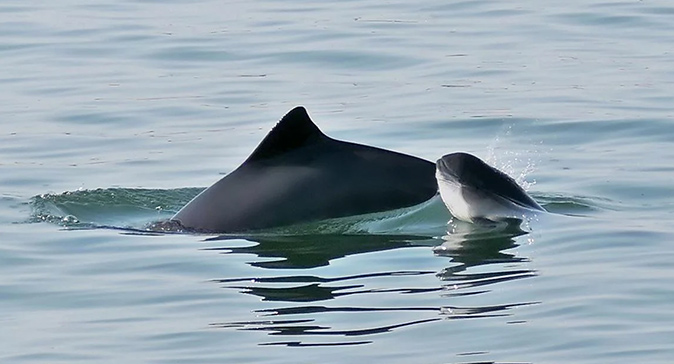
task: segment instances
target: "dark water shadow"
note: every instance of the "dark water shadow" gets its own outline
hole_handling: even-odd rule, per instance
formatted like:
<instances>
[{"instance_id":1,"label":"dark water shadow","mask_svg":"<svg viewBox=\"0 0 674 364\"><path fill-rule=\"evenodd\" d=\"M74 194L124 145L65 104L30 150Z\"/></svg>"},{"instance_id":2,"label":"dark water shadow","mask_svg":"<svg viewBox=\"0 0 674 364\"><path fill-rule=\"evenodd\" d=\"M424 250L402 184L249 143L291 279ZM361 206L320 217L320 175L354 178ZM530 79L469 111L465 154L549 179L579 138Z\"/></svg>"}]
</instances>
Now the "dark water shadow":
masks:
<instances>
[{"instance_id":1,"label":"dark water shadow","mask_svg":"<svg viewBox=\"0 0 674 364\"><path fill-rule=\"evenodd\" d=\"M220 240L238 239L242 238L258 244L248 247L233 247L215 248L211 250L221 250L227 253L242 254L253 254L260 258L277 258L274 260L267 260L250 263L255 267L275 269L301 269L314 268L328 265L332 260L346 257L350 255L425 245L434 245L433 242L438 240L431 237L414 235L374 235L370 234L334 235L313 234L311 235L272 235L222 236L208 239L209 241Z\"/></svg>"},{"instance_id":2,"label":"dark water shadow","mask_svg":"<svg viewBox=\"0 0 674 364\"><path fill-rule=\"evenodd\" d=\"M515 223L503 226L471 226L466 231L453 233L440 237L405 235L325 235L303 236L250 236L245 239L257 244L251 246L214 248L225 254L250 254L257 258L247 264L269 271L261 277L233 277L213 280L226 289L234 289L244 294L258 297L263 301L279 303L278 307L261 309L254 312L259 319L230 322L211 323L212 327L250 331L260 331L272 336L295 336L298 340L263 342L259 345L313 346L360 345L372 342L371 335L381 334L408 327L446 320L488 318L510 316L516 307L530 305L537 302L512 302L469 307L451 304L459 296L488 294L493 284L536 276L536 272L525 268L528 259L506 251L518 246L516 239L526 233ZM358 267L363 273L333 277L301 274L306 270L327 265L336 260L358 254L415 247L429 247L429 253L448 260L448 266L441 270L404 270L374 271L365 267ZM395 322L367 327L340 327L348 324L341 320L331 322L335 315L380 315L387 318L393 317ZM373 305L381 295L388 298L395 294L394 300L405 304L390 306ZM338 305L339 297L356 297L366 303L362 305ZM428 302L428 294L444 302L438 305L415 304L420 301ZM406 320L397 322L395 313L405 313ZM478 272L472 272L471 268L481 266ZM410 312L418 318L410 320ZM485 266L492 267L491 271L486 271ZM319 339L331 336L329 341Z\"/></svg>"}]
</instances>

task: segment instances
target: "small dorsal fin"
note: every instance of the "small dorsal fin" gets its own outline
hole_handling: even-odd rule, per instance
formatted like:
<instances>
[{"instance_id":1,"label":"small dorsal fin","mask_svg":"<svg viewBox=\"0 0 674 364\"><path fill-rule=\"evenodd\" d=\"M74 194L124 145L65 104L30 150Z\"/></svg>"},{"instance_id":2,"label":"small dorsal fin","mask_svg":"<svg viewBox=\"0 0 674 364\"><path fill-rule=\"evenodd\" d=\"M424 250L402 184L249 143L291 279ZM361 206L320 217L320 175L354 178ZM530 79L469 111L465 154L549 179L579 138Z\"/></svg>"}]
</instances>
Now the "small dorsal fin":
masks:
<instances>
[{"instance_id":1,"label":"small dorsal fin","mask_svg":"<svg viewBox=\"0 0 674 364\"><path fill-rule=\"evenodd\" d=\"M266 136L248 158L245 162L267 159L300 147L325 136L313 122L304 107L298 106L287 113Z\"/></svg>"}]
</instances>

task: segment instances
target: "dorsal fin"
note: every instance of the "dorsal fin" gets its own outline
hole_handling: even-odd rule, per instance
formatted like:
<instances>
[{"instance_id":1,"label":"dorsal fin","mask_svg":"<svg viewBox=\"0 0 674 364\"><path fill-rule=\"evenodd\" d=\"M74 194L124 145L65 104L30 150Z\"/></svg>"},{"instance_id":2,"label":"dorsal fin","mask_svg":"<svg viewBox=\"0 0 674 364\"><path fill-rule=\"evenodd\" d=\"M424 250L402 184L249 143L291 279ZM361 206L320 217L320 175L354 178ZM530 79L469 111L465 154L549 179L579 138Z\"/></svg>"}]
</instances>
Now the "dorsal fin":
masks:
<instances>
[{"instance_id":1,"label":"dorsal fin","mask_svg":"<svg viewBox=\"0 0 674 364\"><path fill-rule=\"evenodd\" d=\"M267 159L284 153L312 142L325 136L313 122L304 107L298 106L293 109L286 114L266 136L248 158L245 162Z\"/></svg>"}]
</instances>

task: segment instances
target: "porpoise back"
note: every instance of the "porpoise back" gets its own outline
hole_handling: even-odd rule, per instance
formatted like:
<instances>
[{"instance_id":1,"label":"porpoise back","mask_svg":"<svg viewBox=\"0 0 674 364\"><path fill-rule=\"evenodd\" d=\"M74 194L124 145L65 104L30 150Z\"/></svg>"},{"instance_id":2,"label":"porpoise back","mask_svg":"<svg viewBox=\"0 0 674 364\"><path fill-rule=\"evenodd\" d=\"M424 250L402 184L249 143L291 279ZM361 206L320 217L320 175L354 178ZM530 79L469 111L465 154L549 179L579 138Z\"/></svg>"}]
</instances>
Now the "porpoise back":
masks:
<instances>
[{"instance_id":1,"label":"porpoise back","mask_svg":"<svg viewBox=\"0 0 674 364\"><path fill-rule=\"evenodd\" d=\"M218 233L230 233L277 227L312 221L391 210L416 205L433 197L437 191L434 163L419 158L369 146L332 139L321 132L313 122L303 107L296 107L283 117L245 161L235 170L204 191L183 207L172 219L188 230L199 232Z\"/></svg>"}]
</instances>

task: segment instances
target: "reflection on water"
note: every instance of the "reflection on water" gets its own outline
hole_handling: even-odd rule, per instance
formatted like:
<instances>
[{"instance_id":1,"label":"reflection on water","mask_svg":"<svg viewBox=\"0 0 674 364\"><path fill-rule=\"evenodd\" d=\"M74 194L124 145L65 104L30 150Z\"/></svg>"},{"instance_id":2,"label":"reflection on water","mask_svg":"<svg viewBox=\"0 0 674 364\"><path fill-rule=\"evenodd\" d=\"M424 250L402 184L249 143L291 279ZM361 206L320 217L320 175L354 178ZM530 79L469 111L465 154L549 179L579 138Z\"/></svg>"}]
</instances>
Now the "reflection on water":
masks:
<instances>
[{"instance_id":1,"label":"reflection on water","mask_svg":"<svg viewBox=\"0 0 674 364\"><path fill-rule=\"evenodd\" d=\"M525 262L529 260L504 251L518 247L514 239L527 233L521 229L518 219L499 225L477 227L471 224L455 223L453 232L442 237L443 243L433 249L436 255L450 257L454 263L461 263L445 268L436 275L441 281L446 282L445 287L452 287L458 291L459 288L470 288L488 285L505 281L534 276L535 272L528 269L504 269L491 272L471 273L465 272L472 267L493 264L504 264ZM474 292L466 292L462 291L451 294L459 295L474 294Z\"/></svg>"},{"instance_id":2,"label":"reflection on water","mask_svg":"<svg viewBox=\"0 0 674 364\"><path fill-rule=\"evenodd\" d=\"M250 263L254 266L265 268L292 269L313 268L328 265L331 260L345 257L349 255L416 246L433 239L428 237L409 235L322 235L302 235L252 236L245 239L258 243L254 247L230 248L226 247L222 249L232 253L247 254L254 254L261 258L279 258L272 261L266 260ZM224 236L215 239L229 239L230 237Z\"/></svg>"},{"instance_id":3,"label":"reflection on water","mask_svg":"<svg viewBox=\"0 0 674 364\"><path fill-rule=\"evenodd\" d=\"M212 323L214 327L251 331L262 331L274 336L300 336L302 340L264 342L260 345L311 346L332 345L356 345L370 343L369 335L384 333L404 327L454 319L485 318L513 315L510 309L536 302L511 302L469 307L452 304L452 300L459 296L488 294L490 290L485 288L495 283L536 276L535 272L525 267L529 259L506 252L518 246L516 237L526 234L516 223L503 226L465 226L439 238L405 235L356 235L270 236L245 238L258 244L248 247L218 247L225 254L251 254L261 258L248 264L269 270L272 276L223 278L215 280L227 289L235 289L244 294L260 297L263 301L278 302L280 306L254 311L261 320ZM331 261L351 255L412 247L429 247L438 258L450 258L447 267L438 272L429 270L372 272L365 267L365 273L331 277L295 274L298 270L328 265ZM386 295L397 304L385 307L367 305L370 294ZM355 341L312 342L309 338L326 337L360 337ZM357 298L359 305L337 305L338 298L349 296ZM439 305L428 305L428 294L444 303ZM369 315L366 321L360 320L355 316L364 313ZM336 328L349 322L358 327ZM354 320L345 320L343 315L354 315ZM363 322L376 322L363 328ZM479 273L470 268L480 266ZM339 320L330 315L341 315ZM376 302L383 302L380 295ZM386 324L378 323L388 320Z\"/></svg>"}]
</instances>

